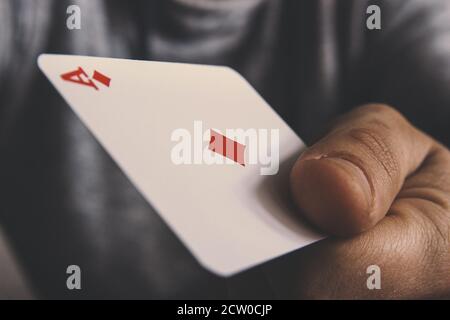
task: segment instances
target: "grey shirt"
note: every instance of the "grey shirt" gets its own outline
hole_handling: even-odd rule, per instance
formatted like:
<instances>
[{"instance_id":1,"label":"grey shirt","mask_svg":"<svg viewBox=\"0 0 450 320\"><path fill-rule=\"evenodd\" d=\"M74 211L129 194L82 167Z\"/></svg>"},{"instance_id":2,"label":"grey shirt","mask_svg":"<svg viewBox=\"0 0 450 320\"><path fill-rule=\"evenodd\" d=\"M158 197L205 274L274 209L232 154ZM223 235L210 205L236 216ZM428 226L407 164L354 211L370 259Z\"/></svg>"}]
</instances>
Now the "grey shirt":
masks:
<instances>
[{"instance_id":1,"label":"grey shirt","mask_svg":"<svg viewBox=\"0 0 450 320\"><path fill-rule=\"evenodd\" d=\"M118 1L88 0L70 1L34 0L0 0L0 221L35 291L43 297L64 298L219 298L236 297L269 298L278 297L267 277L267 269L263 266L228 279L219 278L202 268L132 185L38 70L36 63L37 55L43 52L228 65L241 72L306 142L310 142L328 121L359 104L373 101L391 104L407 116L412 122L444 143L450 145L450 0L394 0L378 1L356 0L215 0ZM83 290L75 292L66 290L66 267L72 264L80 265L83 276ZM382 30L366 29L366 8L373 3L381 7ZM66 9L69 4L78 4L81 9L81 30L67 30L66 25Z\"/></svg>"}]
</instances>

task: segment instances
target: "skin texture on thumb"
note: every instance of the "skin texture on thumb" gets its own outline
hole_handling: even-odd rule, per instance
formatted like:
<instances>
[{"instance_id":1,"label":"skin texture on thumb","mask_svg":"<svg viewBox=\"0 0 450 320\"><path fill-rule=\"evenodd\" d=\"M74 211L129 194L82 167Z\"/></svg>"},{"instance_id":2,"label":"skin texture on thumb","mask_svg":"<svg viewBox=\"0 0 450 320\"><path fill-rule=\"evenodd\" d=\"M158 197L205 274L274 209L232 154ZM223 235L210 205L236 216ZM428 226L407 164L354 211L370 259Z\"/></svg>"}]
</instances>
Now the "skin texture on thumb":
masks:
<instances>
[{"instance_id":1,"label":"skin texture on thumb","mask_svg":"<svg viewBox=\"0 0 450 320\"><path fill-rule=\"evenodd\" d=\"M408 175L416 170L430 150L432 140L409 124L407 120L392 108L382 105L368 105L356 109L345 116L320 140L305 151L295 164L291 172L291 187L294 200L306 218L322 230L332 235L347 236L360 233L372 227L385 216Z\"/></svg>"}]
</instances>

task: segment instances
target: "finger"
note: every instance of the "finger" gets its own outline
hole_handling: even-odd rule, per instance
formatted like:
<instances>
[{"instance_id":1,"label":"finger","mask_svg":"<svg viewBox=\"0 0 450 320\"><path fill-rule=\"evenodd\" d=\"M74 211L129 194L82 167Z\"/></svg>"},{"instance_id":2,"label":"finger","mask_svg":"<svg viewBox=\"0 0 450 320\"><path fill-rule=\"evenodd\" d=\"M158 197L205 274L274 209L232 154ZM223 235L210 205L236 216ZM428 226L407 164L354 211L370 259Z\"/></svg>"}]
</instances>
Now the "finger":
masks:
<instances>
[{"instance_id":1,"label":"finger","mask_svg":"<svg viewBox=\"0 0 450 320\"><path fill-rule=\"evenodd\" d=\"M448 268L450 262L448 248L436 241L430 233L433 227L411 219L407 223L397 216L393 215L387 217L367 232L358 235L353 238L329 238L301 250L293 254L283 257L264 267L265 272L272 287L281 298L328 299L389 299L450 298L450 276ZM380 288L374 289L368 286L369 276L373 274L367 272L370 266L379 266Z\"/></svg>"},{"instance_id":2,"label":"finger","mask_svg":"<svg viewBox=\"0 0 450 320\"><path fill-rule=\"evenodd\" d=\"M392 108L382 105L368 105L356 109L340 119L327 135L304 152L291 170L291 187L294 199L304 215L314 224L328 233L339 235L349 235L362 232L372 227L385 216L402 185L406 177L416 170L429 152L433 143L432 139L410 125L407 120Z\"/></svg>"},{"instance_id":3,"label":"finger","mask_svg":"<svg viewBox=\"0 0 450 320\"><path fill-rule=\"evenodd\" d=\"M266 266L265 272L273 287L281 298L343 298L347 299L362 298L408 299L415 298L450 298L450 221L450 152L442 146L435 144L416 173L407 178L402 189L389 210L389 214L374 227L366 232L350 238L327 238L296 253L277 260ZM380 287L372 290L367 285L369 277L368 266L379 266Z\"/></svg>"},{"instance_id":4,"label":"finger","mask_svg":"<svg viewBox=\"0 0 450 320\"><path fill-rule=\"evenodd\" d=\"M371 229L366 232L350 238L328 238L304 249L265 266L265 272L273 287L282 298L394 298L398 299L415 298L450 298L450 221L450 152L444 147L433 141L430 150L418 169L406 178L402 188L390 208L387 216ZM370 274L366 270L373 265L379 266L380 288L371 290L367 285Z\"/></svg>"}]
</instances>

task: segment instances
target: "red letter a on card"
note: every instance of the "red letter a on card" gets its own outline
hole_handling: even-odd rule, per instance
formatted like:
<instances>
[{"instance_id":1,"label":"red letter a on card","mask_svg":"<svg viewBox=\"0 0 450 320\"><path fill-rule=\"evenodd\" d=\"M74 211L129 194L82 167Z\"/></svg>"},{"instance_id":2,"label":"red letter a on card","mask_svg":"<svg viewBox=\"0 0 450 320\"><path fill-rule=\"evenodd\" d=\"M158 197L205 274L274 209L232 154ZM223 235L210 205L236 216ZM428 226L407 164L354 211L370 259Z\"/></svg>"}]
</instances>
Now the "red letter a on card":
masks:
<instances>
[{"instance_id":1,"label":"red letter a on card","mask_svg":"<svg viewBox=\"0 0 450 320\"><path fill-rule=\"evenodd\" d=\"M87 75L81 67L78 67L78 69L61 75L61 78L64 80L76 83L83 85L89 86L95 89L96 90L98 90L97 86L94 83ZM83 79L82 75L83 76L85 77Z\"/></svg>"}]
</instances>

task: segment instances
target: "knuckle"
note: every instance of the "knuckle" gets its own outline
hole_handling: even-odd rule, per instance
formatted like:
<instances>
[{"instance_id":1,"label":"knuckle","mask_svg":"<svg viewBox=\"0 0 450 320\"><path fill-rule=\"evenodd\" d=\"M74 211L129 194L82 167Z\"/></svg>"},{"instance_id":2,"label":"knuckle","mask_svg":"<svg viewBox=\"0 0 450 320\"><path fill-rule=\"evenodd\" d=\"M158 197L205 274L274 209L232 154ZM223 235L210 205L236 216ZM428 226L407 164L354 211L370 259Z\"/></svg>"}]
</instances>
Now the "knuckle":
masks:
<instances>
[{"instance_id":1,"label":"knuckle","mask_svg":"<svg viewBox=\"0 0 450 320\"><path fill-rule=\"evenodd\" d=\"M397 116L401 114L394 108L386 104L378 103L371 103L362 106L361 109L364 109L369 112L379 114L394 116Z\"/></svg>"},{"instance_id":2,"label":"knuckle","mask_svg":"<svg viewBox=\"0 0 450 320\"><path fill-rule=\"evenodd\" d=\"M365 105L360 107L362 112L370 114L374 116L375 121L377 121L379 125L384 126L382 127L387 127L400 124L405 125L409 125L409 123L405 117L395 108L386 104L378 103L373 103Z\"/></svg>"},{"instance_id":3,"label":"knuckle","mask_svg":"<svg viewBox=\"0 0 450 320\"><path fill-rule=\"evenodd\" d=\"M438 144L436 147L437 153L438 151L441 155L443 159L443 163L446 163L447 165L447 172L450 172L450 150L444 146Z\"/></svg>"},{"instance_id":4,"label":"knuckle","mask_svg":"<svg viewBox=\"0 0 450 320\"><path fill-rule=\"evenodd\" d=\"M399 163L391 145L388 136L381 130L377 130L370 127L361 127L350 130L349 135L359 146L362 152L375 162L386 174L391 181L395 181L400 173L400 168ZM381 125L378 122L375 126Z\"/></svg>"},{"instance_id":5,"label":"knuckle","mask_svg":"<svg viewBox=\"0 0 450 320\"><path fill-rule=\"evenodd\" d=\"M395 108L391 107L390 105L379 103L374 103L366 105L374 111L374 112L386 114L396 114L398 113Z\"/></svg>"}]
</instances>

